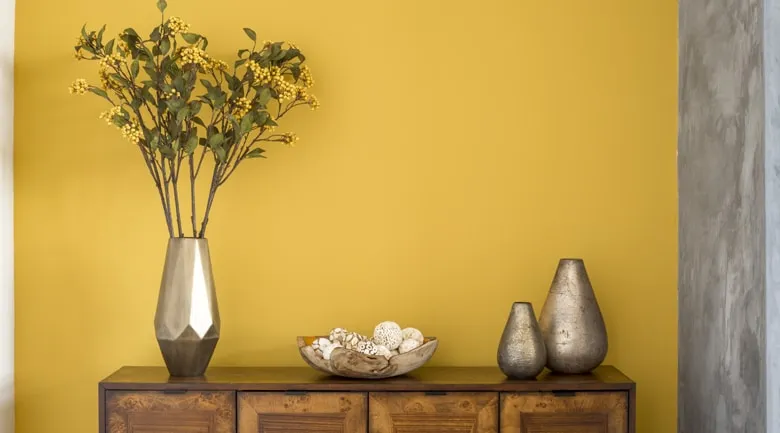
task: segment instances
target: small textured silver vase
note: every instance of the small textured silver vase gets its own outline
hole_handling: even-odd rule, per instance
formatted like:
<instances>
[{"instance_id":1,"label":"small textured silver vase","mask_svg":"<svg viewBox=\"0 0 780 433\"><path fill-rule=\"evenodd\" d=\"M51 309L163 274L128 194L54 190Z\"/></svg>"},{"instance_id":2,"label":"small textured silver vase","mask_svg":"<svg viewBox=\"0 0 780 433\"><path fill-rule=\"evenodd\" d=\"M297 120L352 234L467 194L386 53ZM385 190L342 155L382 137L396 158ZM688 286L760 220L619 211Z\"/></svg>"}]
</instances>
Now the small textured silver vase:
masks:
<instances>
[{"instance_id":1,"label":"small textured silver vase","mask_svg":"<svg viewBox=\"0 0 780 433\"><path fill-rule=\"evenodd\" d=\"M582 259L560 259L558 266L547 297L540 315L539 322L547 350L547 367L556 373L579 374L588 373L601 364L605 358L608 350L608 343L606 327L594 292Z\"/></svg>"},{"instance_id":2,"label":"small textured silver vase","mask_svg":"<svg viewBox=\"0 0 780 433\"><path fill-rule=\"evenodd\" d=\"M526 302L514 302L500 340L497 356L498 366L504 374L510 377L521 379L532 379L539 375L545 367L546 361L546 351L541 331L531 304Z\"/></svg>"},{"instance_id":3,"label":"small textured silver vase","mask_svg":"<svg viewBox=\"0 0 780 433\"><path fill-rule=\"evenodd\" d=\"M164 361L171 376L184 377L198 377L204 374L213 354L219 338L220 328L220 320L207 239L191 238L171 238L168 244L154 323L156 336Z\"/></svg>"}]
</instances>

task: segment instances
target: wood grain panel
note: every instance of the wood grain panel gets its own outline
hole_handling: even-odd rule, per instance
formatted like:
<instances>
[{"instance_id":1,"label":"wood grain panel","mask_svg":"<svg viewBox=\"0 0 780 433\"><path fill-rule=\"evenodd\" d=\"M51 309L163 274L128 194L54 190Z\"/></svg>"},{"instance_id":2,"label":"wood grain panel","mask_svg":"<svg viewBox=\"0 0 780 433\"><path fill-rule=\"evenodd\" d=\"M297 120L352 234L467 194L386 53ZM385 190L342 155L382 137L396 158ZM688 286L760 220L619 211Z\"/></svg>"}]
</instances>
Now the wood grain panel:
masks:
<instances>
[{"instance_id":1,"label":"wood grain panel","mask_svg":"<svg viewBox=\"0 0 780 433\"><path fill-rule=\"evenodd\" d=\"M459 392L439 395L431 395L424 393L369 393L369 433L496 433L498 429L498 393L463 393Z\"/></svg>"},{"instance_id":2,"label":"wood grain panel","mask_svg":"<svg viewBox=\"0 0 780 433\"><path fill-rule=\"evenodd\" d=\"M106 432L111 433L235 433L235 394L231 392L196 392L173 394L150 391L137 392L121 391L109 391L106 396Z\"/></svg>"},{"instance_id":3,"label":"wood grain panel","mask_svg":"<svg viewBox=\"0 0 780 433\"><path fill-rule=\"evenodd\" d=\"M305 393L301 395L290 395L279 392L248 392L239 394L238 433L365 433L367 412L366 395L362 393Z\"/></svg>"},{"instance_id":4,"label":"wood grain panel","mask_svg":"<svg viewBox=\"0 0 780 433\"><path fill-rule=\"evenodd\" d=\"M552 393L502 393L501 398L501 433L628 433L628 395L623 392L582 392L569 395L556 395Z\"/></svg>"}]
</instances>

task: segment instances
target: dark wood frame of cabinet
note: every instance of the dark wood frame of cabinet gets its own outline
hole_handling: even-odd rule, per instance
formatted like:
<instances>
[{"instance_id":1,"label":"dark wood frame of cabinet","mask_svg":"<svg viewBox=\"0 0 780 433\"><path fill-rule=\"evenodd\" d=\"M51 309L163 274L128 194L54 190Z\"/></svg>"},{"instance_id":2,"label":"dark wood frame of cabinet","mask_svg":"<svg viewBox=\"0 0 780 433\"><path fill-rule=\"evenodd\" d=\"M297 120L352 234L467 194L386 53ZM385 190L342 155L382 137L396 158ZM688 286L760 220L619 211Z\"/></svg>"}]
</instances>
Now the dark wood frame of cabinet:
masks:
<instances>
[{"instance_id":1,"label":"dark wood frame of cabinet","mask_svg":"<svg viewBox=\"0 0 780 433\"><path fill-rule=\"evenodd\" d=\"M600 366L589 375L556 375L547 371L534 380L510 380L494 367L424 367L405 376L381 380L359 380L325 376L307 367L211 367L202 378L171 378L164 367L124 367L99 383L99 433L107 433L107 394L117 392L158 393L162 396L180 395L189 392L209 392L228 391L234 400L232 416L236 417L235 425L238 432L238 400L241 392L278 392L290 394L325 392L390 393L422 393L426 395L463 392L497 392L502 403L505 396L518 393L544 393L552 398L572 396L578 393L619 392L625 393L627 433L635 433L636 395L636 384L613 366Z\"/></svg>"}]
</instances>

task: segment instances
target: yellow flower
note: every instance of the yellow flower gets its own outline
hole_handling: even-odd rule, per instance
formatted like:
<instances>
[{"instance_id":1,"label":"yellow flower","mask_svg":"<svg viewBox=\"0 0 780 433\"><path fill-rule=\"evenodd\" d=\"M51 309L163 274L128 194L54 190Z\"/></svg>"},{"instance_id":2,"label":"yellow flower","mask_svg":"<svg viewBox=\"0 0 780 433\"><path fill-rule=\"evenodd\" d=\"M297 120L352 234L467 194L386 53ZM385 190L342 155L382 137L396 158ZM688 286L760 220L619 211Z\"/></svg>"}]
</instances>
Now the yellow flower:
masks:
<instances>
[{"instance_id":1,"label":"yellow flower","mask_svg":"<svg viewBox=\"0 0 780 433\"><path fill-rule=\"evenodd\" d=\"M109 111L101 113L99 117L101 119L105 120L108 125L114 125L113 120L114 116L121 116L121 108L118 106L113 106Z\"/></svg>"},{"instance_id":2,"label":"yellow flower","mask_svg":"<svg viewBox=\"0 0 780 433\"><path fill-rule=\"evenodd\" d=\"M132 123L127 123L121 128L122 136L132 143L137 144L140 140L142 136L141 128L136 119L131 122Z\"/></svg>"},{"instance_id":3,"label":"yellow flower","mask_svg":"<svg viewBox=\"0 0 780 433\"><path fill-rule=\"evenodd\" d=\"M247 99L243 97L238 97L233 103L233 115L238 118L241 118L247 114L251 108L251 102Z\"/></svg>"},{"instance_id":4,"label":"yellow flower","mask_svg":"<svg viewBox=\"0 0 780 433\"><path fill-rule=\"evenodd\" d=\"M306 88L312 87L314 84L314 80L310 70L307 65L303 65L300 70L300 74L299 78L302 82L303 87Z\"/></svg>"},{"instance_id":5,"label":"yellow flower","mask_svg":"<svg viewBox=\"0 0 780 433\"><path fill-rule=\"evenodd\" d=\"M170 32L174 34L181 34L189 32L189 24L185 23L181 18L177 17L172 17L167 21L166 25Z\"/></svg>"},{"instance_id":6,"label":"yellow flower","mask_svg":"<svg viewBox=\"0 0 780 433\"><path fill-rule=\"evenodd\" d=\"M318 100L314 95L310 95L308 101L308 103L311 108L311 110L316 110L318 107L319 109L320 104Z\"/></svg>"},{"instance_id":7,"label":"yellow flower","mask_svg":"<svg viewBox=\"0 0 780 433\"><path fill-rule=\"evenodd\" d=\"M70 85L68 89L70 94L82 95L85 94L88 89L89 85L85 79L77 79Z\"/></svg>"},{"instance_id":8,"label":"yellow flower","mask_svg":"<svg viewBox=\"0 0 780 433\"><path fill-rule=\"evenodd\" d=\"M282 141L287 145L291 147L294 147L294 143L298 141L298 136L293 133L284 133L282 137Z\"/></svg>"}]
</instances>

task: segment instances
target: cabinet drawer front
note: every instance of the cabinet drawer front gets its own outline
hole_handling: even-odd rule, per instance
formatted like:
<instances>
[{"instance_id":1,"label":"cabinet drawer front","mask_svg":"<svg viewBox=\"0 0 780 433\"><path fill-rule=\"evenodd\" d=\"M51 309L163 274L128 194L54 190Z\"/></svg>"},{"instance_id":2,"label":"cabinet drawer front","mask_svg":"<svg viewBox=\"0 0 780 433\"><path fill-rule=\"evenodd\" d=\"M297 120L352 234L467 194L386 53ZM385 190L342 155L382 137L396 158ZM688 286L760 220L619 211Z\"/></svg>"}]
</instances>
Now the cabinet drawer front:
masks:
<instances>
[{"instance_id":1,"label":"cabinet drawer front","mask_svg":"<svg viewBox=\"0 0 780 433\"><path fill-rule=\"evenodd\" d=\"M235 392L190 392L178 394L169 394L153 391L107 391L106 396L106 433L235 433Z\"/></svg>"},{"instance_id":2,"label":"cabinet drawer front","mask_svg":"<svg viewBox=\"0 0 780 433\"><path fill-rule=\"evenodd\" d=\"M281 392L245 392L239 394L238 433L286 433L290 432L301 433L313 432L326 433L366 433L367 413L366 397L365 393L346 393L314 392L292 395Z\"/></svg>"},{"instance_id":3,"label":"cabinet drawer front","mask_svg":"<svg viewBox=\"0 0 780 433\"><path fill-rule=\"evenodd\" d=\"M498 429L498 393L473 393L459 392L434 395L424 393L389 392L385 393L369 393L370 416L369 421L369 433L496 433Z\"/></svg>"},{"instance_id":4,"label":"cabinet drawer front","mask_svg":"<svg viewBox=\"0 0 780 433\"><path fill-rule=\"evenodd\" d=\"M626 392L579 392L566 395L556 395L552 393L501 393L501 433L628 433L628 397Z\"/></svg>"}]
</instances>

